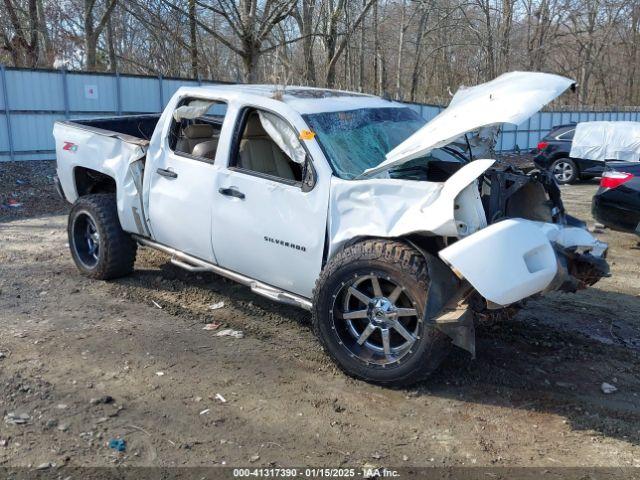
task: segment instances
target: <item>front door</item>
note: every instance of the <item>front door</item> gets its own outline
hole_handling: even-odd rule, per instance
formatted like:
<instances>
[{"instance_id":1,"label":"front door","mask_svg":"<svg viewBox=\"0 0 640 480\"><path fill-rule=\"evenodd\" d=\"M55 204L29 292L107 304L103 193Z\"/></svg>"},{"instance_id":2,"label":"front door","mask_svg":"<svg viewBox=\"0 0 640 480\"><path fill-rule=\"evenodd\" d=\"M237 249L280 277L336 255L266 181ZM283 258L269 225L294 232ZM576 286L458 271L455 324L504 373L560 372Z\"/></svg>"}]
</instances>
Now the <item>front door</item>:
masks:
<instances>
[{"instance_id":1,"label":"front door","mask_svg":"<svg viewBox=\"0 0 640 480\"><path fill-rule=\"evenodd\" d=\"M327 220L328 186L315 184L313 170L308 156L294 160L276 143L266 131L257 109L246 109L239 114L240 133L230 152L228 167L221 169L216 177L213 229L213 245L219 265L287 291L310 298L313 287L321 268ZM278 117L271 125L283 126L288 124ZM298 138L295 132L287 138Z\"/></svg>"}]
</instances>

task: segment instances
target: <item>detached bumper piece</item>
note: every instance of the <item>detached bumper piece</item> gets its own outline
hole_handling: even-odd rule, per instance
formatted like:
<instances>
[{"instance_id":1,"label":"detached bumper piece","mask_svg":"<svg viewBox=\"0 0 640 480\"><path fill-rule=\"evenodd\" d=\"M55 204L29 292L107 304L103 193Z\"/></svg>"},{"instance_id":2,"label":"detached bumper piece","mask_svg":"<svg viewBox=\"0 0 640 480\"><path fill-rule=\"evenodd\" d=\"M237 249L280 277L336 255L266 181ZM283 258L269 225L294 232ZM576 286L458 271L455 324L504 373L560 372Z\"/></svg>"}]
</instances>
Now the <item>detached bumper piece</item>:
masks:
<instances>
[{"instance_id":1,"label":"detached bumper piece","mask_svg":"<svg viewBox=\"0 0 640 480\"><path fill-rule=\"evenodd\" d=\"M608 245L597 240L587 231L581 228L514 218L495 223L467 237L440 251L439 255L461 279L468 281L487 301L500 306L506 306L536 294L553 290L574 291L592 285L610 272L605 258Z\"/></svg>"}]
</instances>

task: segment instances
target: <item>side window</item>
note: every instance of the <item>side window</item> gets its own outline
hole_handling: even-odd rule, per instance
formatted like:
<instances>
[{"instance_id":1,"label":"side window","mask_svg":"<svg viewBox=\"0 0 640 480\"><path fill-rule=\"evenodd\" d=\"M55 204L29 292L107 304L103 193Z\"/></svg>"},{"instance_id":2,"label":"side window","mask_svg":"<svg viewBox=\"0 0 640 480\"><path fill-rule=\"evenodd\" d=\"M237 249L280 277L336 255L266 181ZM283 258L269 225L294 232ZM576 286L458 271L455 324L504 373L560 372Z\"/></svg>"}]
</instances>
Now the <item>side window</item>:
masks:
<instances>
[{"instance_id":1,"label":"side window","mask_svg":"<svg viewBox=\"0 0 640 480\"><path fill-rule=\"evenodd\" d=\"M306 153L299 140L296 131L284 119L270 112L249 108L242 113L236 141L236 155L232 156L231 165L239 169L264 175L293 184L301 183L307 175L309 166Z\"/></svg>"},{"instance_id":2,"label":"side window","mask_svg":"<svg viewBox=\"0 0 640 480\"><path fill-rule=\"evenodd\" d=\"M221 128L227 109L226 103L218 101L198 99L185 99L173 113L173 120L169 136L170 147L177 153L186 155L200 161L213 164L215 159Z\"/></svg>"},{"instance_id":3,"label":"side window","mask_svg":"<svg viewBox=\"0 0 640 480\"><path fill-rule=\"evenodd\" d=\"M561 134L557 137L557 139L562 140L572 140L575 132L575 129L571 129Z\"/></svg>"}]
</instances>

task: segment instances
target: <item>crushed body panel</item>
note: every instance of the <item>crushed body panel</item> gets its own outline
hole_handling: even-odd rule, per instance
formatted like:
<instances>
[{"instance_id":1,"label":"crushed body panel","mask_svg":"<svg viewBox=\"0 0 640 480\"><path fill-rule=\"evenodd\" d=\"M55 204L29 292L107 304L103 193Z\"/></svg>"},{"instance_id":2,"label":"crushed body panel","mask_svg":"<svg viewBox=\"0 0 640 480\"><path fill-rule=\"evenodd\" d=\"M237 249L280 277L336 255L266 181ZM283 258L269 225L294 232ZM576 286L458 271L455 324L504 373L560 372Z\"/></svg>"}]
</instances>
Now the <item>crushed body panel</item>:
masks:
<instances>
[{"instance_id":1,"label":"crushed body panel","mask_svg":"<svg viewBox=\"0 0 640 480\"><path fill-rule=\"evenodd\" d=\"M141 185L148 142L142 139L119 133L91 127L73 122L56 122L53 131L56 143L57 173L65 198L72 203L78 198L78 194L75 181L75 169L79 167L102 173L112 178L118 187L116 193L118 214L123 230L144 235L149 235L147 223L144 213Z\"/></svg>"},{"instance_id":2,"label":"crushed body panel","mask_svg":"<svg viewBox=\"0 0 640 480\"><path fill-rule=\"evenodd\" d=\"M433 235L457 237L467 235L484 228L487 224L478 189L477 178L494 164L494 160L477 160L463 166L445 182L429 182L398 179L371 179L352 181L332 177L329 211L329 236L330 240L329 253L330 258L342 245L353 239L361 237L398 237L417 232L425 232Z\"/></svg>"}]
</instances>

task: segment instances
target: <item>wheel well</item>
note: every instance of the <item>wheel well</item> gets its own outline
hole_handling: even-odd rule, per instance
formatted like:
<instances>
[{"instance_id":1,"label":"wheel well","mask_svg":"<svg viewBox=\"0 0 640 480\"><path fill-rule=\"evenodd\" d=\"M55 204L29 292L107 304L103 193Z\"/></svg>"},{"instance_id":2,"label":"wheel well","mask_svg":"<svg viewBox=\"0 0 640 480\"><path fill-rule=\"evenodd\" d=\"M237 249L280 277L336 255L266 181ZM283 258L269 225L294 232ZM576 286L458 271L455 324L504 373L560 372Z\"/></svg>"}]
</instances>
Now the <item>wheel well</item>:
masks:
<instances>
[{"instance_id":1,"label":"wheel well","mask_svg":"<svg viewBox=\"0 0 640 480\"><path fill-rule=\"evenodd\" d=\"M333 255L334 256L339 252L352 245L367 240L379 239L382 240L395 240L406 244L418 250L422 254L430 254L437 257L438 252L447 246L446 239L436 236L430 236L419 234L412 234L402 237L375 237L363 236L355 237L344 243ZM325 263L328 262L328 258Z\"/></svg>"},{"instance_id":2,"label":"wheel well","mask_svg":"<svg viewBox=\"0 0 640 480\"><path fill-rule=\"evenodd\" d=\"M82 167L76 167L74 170L74 175L76 190L79 197L91 194L102 193L116 193L116 183L114 179L108 175L94 170Z\"/></svg>"}]
</instances>

